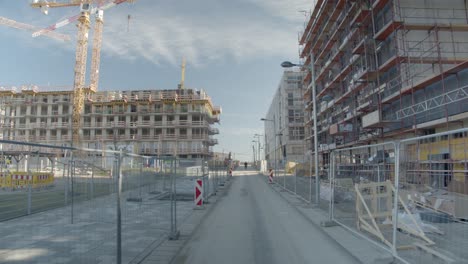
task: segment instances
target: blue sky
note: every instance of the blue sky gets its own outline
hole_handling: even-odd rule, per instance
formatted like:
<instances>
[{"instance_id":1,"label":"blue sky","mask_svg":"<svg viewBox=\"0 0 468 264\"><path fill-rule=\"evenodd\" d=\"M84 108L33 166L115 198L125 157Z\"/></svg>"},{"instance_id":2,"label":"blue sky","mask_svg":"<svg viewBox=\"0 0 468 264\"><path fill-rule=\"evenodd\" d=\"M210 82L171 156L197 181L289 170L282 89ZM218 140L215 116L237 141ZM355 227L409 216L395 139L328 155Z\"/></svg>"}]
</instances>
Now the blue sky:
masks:
<instances>
[{"instance_id":1,"label":"blue sky","mask_svg":"<svg viewBox=\"0 0 468 264\"><path fill-rule=\"evenodd\" d=\"M106 11L100 74L100 90L175 89L180 80L180 65L183 56L187 60L186 87L206 90L215 104L222 107L219 142L214 151L233 151L239 159L251 159L253 134L263 132L263 123L258 120L266 114L272 96L279 83L283 70L279 65L284 60L298 61L298 33L303 27L305 17L299 10L310 10L314 4L311 0L139 0L132 4L123 4ZM19 86L25 84L35 84L39 86L72 86L74 59L76 27L71 24L56 32L70 35L73 41L65 43L44 37L32 38L29 32L0 26L0 86ZM0 0L0 16L37 26L42 28L78 13L78 8L50 9L48 17L29 6L29 0ZM131 15L130 29L127 33L127 15Z\"/></svg>"}]
</instances>

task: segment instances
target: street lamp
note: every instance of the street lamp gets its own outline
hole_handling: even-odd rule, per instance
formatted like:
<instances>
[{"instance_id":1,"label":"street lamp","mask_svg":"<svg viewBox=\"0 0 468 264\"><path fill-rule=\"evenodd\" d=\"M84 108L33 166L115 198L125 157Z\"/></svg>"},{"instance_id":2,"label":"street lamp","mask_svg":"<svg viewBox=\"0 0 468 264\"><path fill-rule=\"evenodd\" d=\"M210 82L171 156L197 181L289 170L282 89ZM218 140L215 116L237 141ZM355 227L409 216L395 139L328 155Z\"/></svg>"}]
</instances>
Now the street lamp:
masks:
<instances>
[{"instance_id":1,"label":"street lamp","mask_svg":"<svg viewBox=\"0 0 468 264\"><path fill-rule=\"evenodd\" d=\"M262 160L261 159L260 148L261 150L261 142L260 137L264 135L261 134L254 134L254 137L256 137L258 141L258 161Z\"/></svg>"},{"instance_id":2,"label":"street lamp","mask_svg":"<svg viewBox=\"0 0 468 264\"><path fill-rule=\"evenodd\" d=\"M277 153L276 155L277 149L277 143L276 138L277 134L276 129L276 119L274 115L272 119L261 118L261 121L268 122L273 122L274 129L274 161L274 176L276 176L277 166Z\"/></svg>"},{"instance_id":3,"label":"street lamp","mask_svg":"<svg viewBox=\"0 0 468 264\"><path fill-rule=\"evenodd\" d=\"M253 146L252 144L253 148L253 155L254 167L256 163L256 156L255 143L257 143L257 141L253 140L252 139Z\"/></svg>"},{"instance_id":4,"label":"street lamp","mask_svg":"<svg viewBox=\"0 0 468 264\"><path fill-rule=\"evenodd\" d=\"M316 194L316 204L319 205L320 203L320 183L318 167L318 147L317 124L317 111L316 96L315 75L315 71L313 65L315 61L313 52L311 55L311 61L310 66L307 66L299 64L295 64L288 61L282 62L281 65L284 68L290 68L295 66L302 67L306 67L311 73L311 86L312 90L313 110L313 115L314 121L313 119L314 141L314 154L315 174L316 182L315 186Z\"/></svg>"}]
</instances>

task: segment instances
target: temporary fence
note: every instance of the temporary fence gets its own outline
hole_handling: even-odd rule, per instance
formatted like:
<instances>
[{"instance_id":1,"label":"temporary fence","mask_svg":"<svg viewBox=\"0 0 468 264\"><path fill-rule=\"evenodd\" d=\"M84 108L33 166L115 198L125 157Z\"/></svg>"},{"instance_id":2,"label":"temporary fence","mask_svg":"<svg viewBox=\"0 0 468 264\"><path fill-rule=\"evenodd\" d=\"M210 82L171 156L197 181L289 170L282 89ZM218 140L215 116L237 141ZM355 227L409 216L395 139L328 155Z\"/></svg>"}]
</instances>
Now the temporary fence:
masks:
<instances>
[{"instance_id":1,"label":"temporary fence","mask_svg":"<svg viewBox=\"0 0 468 264\"><path fill-rule=\"evenodd\" d=\"M207 163L208 167L208 173L207 173L203 183L206 189L205 188L207 194L211 193L212 194L216 194L219 188L225 185L229 177L229 170L233 165L224 161L212 160Z\"/></svg>"},{"instance_id":2,"label":"temporary fence","mask_svg":"<svg viewBox=\"0 0 468 264\"><path fill-rule=\"evenodd\" d=\"M274 167L274 161L270 161L268 165L272 170L274 175L273 179L274 183L281 187L284 190L292 193L302 200L308 203L315 203L316 199L315 195L316 191L315 185L316 181L313 162L313 155L308 154L303 156L301 160L292 160L283 163L279 161L275 172ZM264 172L264 174L268 176L270 172ZM319 174L322 175L323 171Z\"/></svg>"},{"instance_id":3,"label":"temporary fence","mask_svg":"<svg viewBox=\"0 0 468 264\"><path fill-rule=\"evenodd\" d=\"M8 262L12 260L31 263L49 263L55 261L63 263L137 263L146 257L145 249L165 239L177 239L179 223L193 211L193 187L197 178L201 178L214 185L214 177L210 177L209 167L206 160L184 160L171 157L155 157L135 155L126 151L124 146L115 146L112 150L82 149L78 150L67 147L33 144L0 140L0 201L0 248L6 249L0 255L0 262ZM205 194L208 198L212 192L206 189Z\"/></svg>"},{"instance_id":4,"label":"temporary fence","mask_svg":"<svg viewBox=\"0 0 468 264\"><path fill-rule=\"evenodd\" d=\"M328 187L326 181L321 186L322 199L329 200L330 218L340 225L388 251L402 263L466 263L468 242L468 177L468 129L461 129L402 140L335 150L330 153L330 176Z\"/></svg>"}]
</instances>

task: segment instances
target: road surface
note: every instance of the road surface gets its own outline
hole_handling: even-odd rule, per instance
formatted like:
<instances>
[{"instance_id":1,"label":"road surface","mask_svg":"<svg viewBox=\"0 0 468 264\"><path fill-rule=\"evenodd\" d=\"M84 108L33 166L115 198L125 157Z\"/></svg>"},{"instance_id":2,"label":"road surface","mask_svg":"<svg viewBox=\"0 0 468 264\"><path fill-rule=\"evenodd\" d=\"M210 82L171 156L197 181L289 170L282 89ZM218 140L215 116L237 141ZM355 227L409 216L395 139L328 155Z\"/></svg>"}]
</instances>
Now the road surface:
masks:
<instances>
[{"instance_id":1,"label":"road surface","mask_svg":"<svg viewBox=\"0 0 468 264\"><path fill-rule=\"evenodd\" d=\"M260 176L251 171L242 172L243 168L234 175L232 185L226 196L221 199L207 216L192 237L174 260L174 264L188 263L192 264L245 263L271 264L298 263L357 263L355 259L344 250L333 240L321 231L319 227L315 226L289 204Z\"/></svg>"}]
</instances>

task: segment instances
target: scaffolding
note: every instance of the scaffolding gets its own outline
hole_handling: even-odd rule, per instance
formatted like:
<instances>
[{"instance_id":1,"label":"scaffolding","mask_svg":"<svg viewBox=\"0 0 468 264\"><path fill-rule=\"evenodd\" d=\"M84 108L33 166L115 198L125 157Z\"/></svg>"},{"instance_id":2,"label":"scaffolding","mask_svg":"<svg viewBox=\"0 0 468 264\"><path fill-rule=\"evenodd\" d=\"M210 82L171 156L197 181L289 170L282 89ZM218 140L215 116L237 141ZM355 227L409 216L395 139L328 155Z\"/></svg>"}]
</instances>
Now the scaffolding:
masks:
<instances>
[{"instance_id":1,"label":"scaffolding","mask_svg":"<svg viewBox=\"0 0 468 264\"><path fill-rule=\"evenodd\" d=\"M465 7L459 6L453 0L446 3L426 3L402 0L348 1L319 1L312 12L303 34L299 41L302 46L300 55L305 64L315 67L316 76L318 128L320 145L323 153L335 148L381 141L389 137L402 137L421 134L422 123L429 123L434 120L440 120L431 127L451 127L454 121L452 117L468 111L462 107L455 109L455 102L459 103L468 98L468 83L464 84L459 75L468 67L468 22ZM304 96L307 113L312 111L311 84L312 80L310 72L303 79L305 89ZM309 113L306 125L311 125L313 115ZM310 53L314 54L315 61L311 61ZM434 89L438 85L442 89Z\"/></svg>"}]
</instances>

